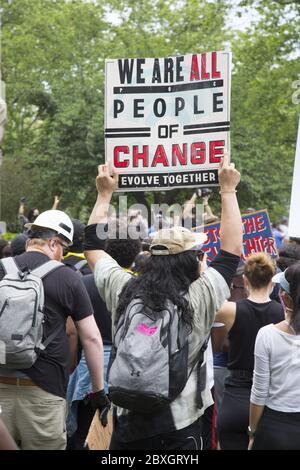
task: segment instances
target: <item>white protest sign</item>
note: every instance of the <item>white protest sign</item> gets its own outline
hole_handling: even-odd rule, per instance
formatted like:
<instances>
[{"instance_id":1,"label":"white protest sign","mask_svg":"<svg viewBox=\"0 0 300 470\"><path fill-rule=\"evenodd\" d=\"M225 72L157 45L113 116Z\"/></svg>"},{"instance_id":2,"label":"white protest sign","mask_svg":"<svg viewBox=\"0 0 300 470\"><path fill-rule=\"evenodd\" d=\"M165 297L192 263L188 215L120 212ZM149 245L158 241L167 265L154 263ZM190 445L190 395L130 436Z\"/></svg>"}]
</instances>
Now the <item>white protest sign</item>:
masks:
<instances>
[{"instance_id":1,"label":"white protest sign","mask_svg":"<svg viewBox=\"0 0 300 470\"><path fill-rule=\"evenodd\" d=\"M123 191L172 189L176 187L188 187L218 185L217 169L225 148L229 150L231 52L211 52L164 58L130 59L106 60L106 82L105 145L106 161L111 161L120 175L118 188Z\"/></svg>"},{"instance_id":2,"label":"white protest sign","mask_svg":"<svg viewBox=\"0 0 300 470\"><path fill-rule=\"evenodd\" d=\"M300 117L299 120L298 133L297 142L295 160L294 169L292 189L289 219L289 233L288 231L290 237L295 237L300 238L300 183L300 123Z\"/></svg>"}]
</instances>

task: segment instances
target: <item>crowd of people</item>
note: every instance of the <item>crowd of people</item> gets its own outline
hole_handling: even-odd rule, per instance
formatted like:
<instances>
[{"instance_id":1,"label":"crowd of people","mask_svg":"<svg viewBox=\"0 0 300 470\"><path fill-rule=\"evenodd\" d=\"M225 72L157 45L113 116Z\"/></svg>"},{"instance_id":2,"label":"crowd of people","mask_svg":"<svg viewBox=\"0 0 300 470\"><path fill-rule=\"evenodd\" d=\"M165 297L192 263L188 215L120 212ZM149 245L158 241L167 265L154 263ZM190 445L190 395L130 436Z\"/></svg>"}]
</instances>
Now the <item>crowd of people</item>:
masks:
<instances>
[{"instance_id":1,"label":"crowd of people","mask_svg":"<svg viewBox=\"0 0 300 470\"><path fill-rule=\"evenodd\" d=\"M130 212L126 223L140 227L140 238L100 238L96 229L109 225L109 204L117 184L117 175L110 175L106 165L100 166L96 183L98 198L87 225L76 219L72 220L63 212L53 208L24 221L24 231L9 243L2 243L1 258L13 256L20 271L34 270L50 259L60 262L60 266L46 275L43 281L45 296L44 338L55 335L31 367L21 370L0 367L0 395L2 426L6 426L8 433L0 430L0 447L28 449L87 449L86 439L96 410L100 412L101 423L105 426L112 412L113 429L110 450L141 449L266 449L270 448L299 449L299 413L297 387L300 363L298 353L300 326L299 308L300 244L295 240L286 240L279 250L276 262L264 253L253 253L242 263L242 223L236 195L240 174L225 157L219 170L220 190L222 202L220 252L207 267L202 249L206 234L188 231L180 224L166 228L162 213L158 214L156 226L148 228L139 210ZM137 297L152 312L160 312L167 300L181 312L183 322L188 329L187 381L180 393L167 405L152 414L127 409L116 403L110 412L109 387L106 375L118 327L118 320ZM201 366L205 368L206 379L200 388L199 372L195 364L201 355L204 342L207 346ZM204 194L206 224L217 219L208 205L209 194ZM185 217L192 217L197 194L184 207ZM0 267L0 282L6 275L5 264ZM125 220L119 220L119 229Z\"/></svg>"},{"instance_id":2,"label":"crowd of people","mask_svg":"<svg viewBox=\"0 0 300 470\"><path fill-rule=\"evenodd\" d=\"M87 224L57 209L59 200L56 195L53 208L40 213L36 207L25 216L25 199L21 199L19 213L21 232L9 243L0 239L0 357L0 450L73 450L88 449L87 436L96 410L103 428L112 420L111 450L193 450L300 449L300 405L298 397L300 374L300 244L298 239L289 239L286 219L273 227L279 253L275 260L265 253L253 253L241 262L243 229L237 196L240 175L225 153L219 168L221 217L214 216L208 202L211 191L196 192L185 205L181 216L172 220L161 212L157 213L151 227L138 209L130 211L127 218L113 219L109 212L110 202L118 184L118 175L105 164L99 166L96 181L97 198ZM195 209L197 197L202 197L204 208L202 223L220 222L220 250L208 266L203 248L206 233L188 230L182 222L189 219L192 226L198 225ZM25 341L28 351L32 346L33 360L22 363L24 350L17 347ZM33 319L29 323L13 317L16 312ZM112 220L117 228L113 237L109 228ZM130 237L132 227L139 237ZM125 225L127 236L119 236ZM34 342L32 331L40 342Z\"/></svg>"}]
</instances>

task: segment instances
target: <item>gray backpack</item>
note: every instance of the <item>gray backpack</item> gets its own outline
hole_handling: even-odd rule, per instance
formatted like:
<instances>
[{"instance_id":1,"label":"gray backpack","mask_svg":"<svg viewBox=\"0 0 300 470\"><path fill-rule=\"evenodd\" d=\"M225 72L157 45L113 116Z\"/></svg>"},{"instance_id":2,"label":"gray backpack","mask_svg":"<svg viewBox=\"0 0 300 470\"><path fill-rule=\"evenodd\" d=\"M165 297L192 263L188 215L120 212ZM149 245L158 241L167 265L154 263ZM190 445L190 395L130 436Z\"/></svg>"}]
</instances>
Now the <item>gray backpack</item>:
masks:
<instances>
[{"instance_id":1,"label":"gray backpack","mask_svg":"<svg viewBox=\"0 0 300 470\"><path fill-rule=\"evenodd\" d=\"M128 306L124 314L120 316L113 342L108 370L109 396L115 405L137 412L144 413L156 412L174 400L184 388L188 379L188 337L190 333L190 329L183 321L176 306L170 301L166 301L166 307L160 311L154 311L145 305L141 299L133 299Z\"/></svg>"},{"instance_id":2,"label":"gray backpack","mask_svg":"<svg viewBox=\"0 0 300 470\"><path fill-rule=\"evenodd\" d=\"M34 364L40 351L45 349L57 334L59 330L55 330L43 344L43 338L44 308L44 292L42 279L52 271L64 264L54 260L49 261L34 270L25 272L20 271L13 258L2 258L1 263L6 273L0 282L0 369L25 369L29 368Z\"/></svg>"}]
</instances>

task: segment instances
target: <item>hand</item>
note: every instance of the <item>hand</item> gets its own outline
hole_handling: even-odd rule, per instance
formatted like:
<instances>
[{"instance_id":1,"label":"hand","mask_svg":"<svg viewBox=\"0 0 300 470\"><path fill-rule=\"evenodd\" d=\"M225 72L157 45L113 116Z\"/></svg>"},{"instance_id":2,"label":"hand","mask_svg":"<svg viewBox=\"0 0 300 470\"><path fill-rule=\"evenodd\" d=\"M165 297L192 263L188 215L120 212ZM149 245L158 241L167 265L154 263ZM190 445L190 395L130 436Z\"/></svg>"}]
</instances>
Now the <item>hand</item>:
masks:
<instances>
[{"instance_id":1,"label":"hand","mask_svg":"<svg viewBox=\"0 0 300 470\"><path fill-rule=\"evenodd\" d=\"M106 427L107 423L108 423L107 416L110 409L111 405L110 401L105 393L104 389L100 390L100 391L90 394L90 399L92 407L95 411L97 410L99 411L100 421L103 427Z\"/></svg>"},{"instance_id":2,"label":"hand","mask_svg":"<svg viewBox=\"0 0 300 470\"><path fill-rule=\"evenodd\" d=\"M54 198L54 200L52 208L54 210L56 210L60 201L59 197L56 195Z\"/></svg>"},{"instance_id":3,"label":"hand","mask_svg":"<svg viewBox=\"0 0 300 470\"><path fill-rule=\"evenodd\" d=\"M194 192L189 202L194 204L196 202L197 198L197 194L198 193Z\"/></svg>"},{"instance_id":4,"label":"hand","mask_svg":"<svg viewBox=\"0 0 300 470\"><path fill-rule=\"evenodd\" d=\"M224 153L224 156L219 168L218 173L220 186L221 190L228 191L234 191L237 185L239 184L241 176L239 172L235 169L235 167L234 163L229 163L229 158L227 153Z\"/></svg>"},{"instance_id":5,"label":"hand","mask_svg":"<svg viewBox=\"0 0 300 470\"><path fill-rule=\"evenodd\" d=\"M206 195L208 196L203 196L202 199L203 201L203 205L208 205L208 201L210 197L210 195Z\"/></svg>"},{"instance_id":6,"label":"hand","mask_svg":"<svg viewBox=\"0 0 300 470\"><path fill-rule=\"evenodd\" d=\"M107 194L111 195L118 186L118 174L113 170L112 177L109 172L109 167L108 163L103 165L99 165L98 168L98 175L96 178L96 187L99 194Z\"/></svg>"}]
</instances>

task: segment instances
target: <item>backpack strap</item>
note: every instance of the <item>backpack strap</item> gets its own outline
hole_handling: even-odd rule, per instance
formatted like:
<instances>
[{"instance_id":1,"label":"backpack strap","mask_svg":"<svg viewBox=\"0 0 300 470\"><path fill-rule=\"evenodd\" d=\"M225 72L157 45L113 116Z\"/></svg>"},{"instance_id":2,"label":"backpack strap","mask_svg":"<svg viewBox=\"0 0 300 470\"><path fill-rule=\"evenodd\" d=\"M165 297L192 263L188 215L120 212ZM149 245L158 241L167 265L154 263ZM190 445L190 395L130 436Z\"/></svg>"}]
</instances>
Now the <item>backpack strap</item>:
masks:
<instances>
[{"instance_id":1,"label":"backpack strap","mask_svg":"<svg viewBox=\"0 0 300 470\"><path fill-rule=\"evenodd\" d=\"M207 374L206 363L202 362L204 361L204 354L207 348L210 337L210 332L209 334L202 345L199 355L197 366L197 383L196 400L197 408L201 409L203 406L202 393L204 390L206 386Z\"/></svg>"},{"instance_id":2,"label":"backpack strap","mask_svg":"<svg viewBox=\"0 0 300 470\"><path fill-rule=\"evenodd\" d=\"M31 273L40 278L41 279L42 279L48 274L54 270L61 266L64 266L64 264L58 261L54 260L50 260L39 267L31 271Z\"/></svg>"},{"instance_id":3,"label":"backpack strap","mask_svg":"<svg viewBox=\"0 0 300 470\"><path fill-rule=\"evenodd\" d=\"M1 259L1 263L4 269L6 275L7 274L16 274L19 272L19 268L16 263L13 257L6 257L8 258L3 258Z\"/></svg>"},{"instance_id":4,"label":"backpack strap","mask_svg":"<svg viewBox=\"0 0 300 470\"><path fill-rule=\"evenodd\" d=\"M51 335L49 335L45 341L41 344L40 343L39 349L43 351L43 350L47 349L46 348L58 334L61 328L61 326L59 326L53 331Z\"/></svg>"},{"instance_id":5,"label":"backpack strap","mask_svg":"<svg viewBox=\"0 0 300 470\"><path fill-rule=\"evenodd\" d=\"M31 271L31 273L37 276L41 279L42 279L48 274L61 266L65 266L64 264L58 261L54 260L50 260L39 267ZM40 350L45 350L45 349L58 334L61 328L61 326L60 326L55 329L39 347Z\"/></svg>"},{"instance_id":6,"label":"backpack strap","mask_svg":"<svg viewBox=\"0 0 300 470\"><path fill-rule=\"evenodd\" d=\"M77 272L80 272L82 268L86 266L87 264L87 260L85 259L83 259L79 261L73 266Z\"/></svg>"}]
</instances>

